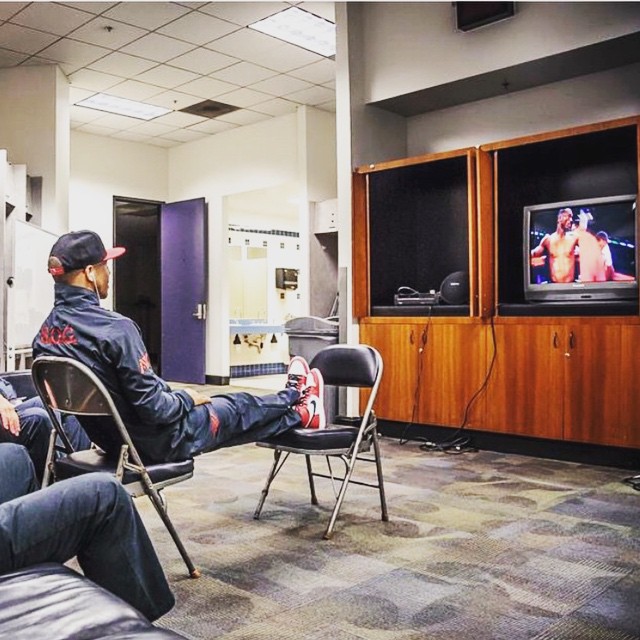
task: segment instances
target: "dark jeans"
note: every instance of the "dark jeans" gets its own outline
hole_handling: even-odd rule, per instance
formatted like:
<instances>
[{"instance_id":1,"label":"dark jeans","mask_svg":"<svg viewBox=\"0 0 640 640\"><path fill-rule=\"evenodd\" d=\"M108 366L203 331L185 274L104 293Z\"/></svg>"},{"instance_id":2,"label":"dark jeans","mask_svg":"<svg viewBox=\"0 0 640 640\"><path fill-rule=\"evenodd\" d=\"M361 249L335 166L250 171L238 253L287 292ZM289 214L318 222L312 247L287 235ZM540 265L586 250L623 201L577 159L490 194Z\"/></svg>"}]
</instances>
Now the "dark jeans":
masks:
<instances>
[{"instance_id":1,"label":"dark jeans","mask_svg":"<svg viewBox=\"0 0 640 640\"><path fill-rule=\"evenodd\" d=\"M167 459L185 459L207 451L259 441L277 435L294 427L299 427L301 422L300 416L292 407L300 398L299 392L295 389L288 388L273 394L258 396L243 392L213 396L210 403L194 407L178 424L183 436L179 445L168 453Z\"/></svg>"},{"instance_id":2,"label":"dark jeans","mask_svg":"<svg viewBox=\"0 0 640 640\"><path fill-rule=\"evenodd\" d=\"M16 437L4 429L0 428L0 443L4 442L18 444L26 447L33 462L38 479L42 480L52 425L48 415L39 397L32 397L15 407L20 423L20 433ZM90 440L75 417L67 415L63 424L65 431L75 450L83 450L90 447Z\"/></svg>"},{"instance_id":3,"label":"dark jeans","mask_svg":"<svg viewBox=\"0 0 640 640\"><path fill-rule=\"evenodd\" d=\"M0 535L0 574L45 562L65 562L75 556L87 577L132 605L152 621L171 609L175 601L148 535L130 497L117 480L107 474L89 474L60 482L40 491L32 491L36 487L33 466L25 450L18 445L0 444Z\"/></svg>"}]
</instances>

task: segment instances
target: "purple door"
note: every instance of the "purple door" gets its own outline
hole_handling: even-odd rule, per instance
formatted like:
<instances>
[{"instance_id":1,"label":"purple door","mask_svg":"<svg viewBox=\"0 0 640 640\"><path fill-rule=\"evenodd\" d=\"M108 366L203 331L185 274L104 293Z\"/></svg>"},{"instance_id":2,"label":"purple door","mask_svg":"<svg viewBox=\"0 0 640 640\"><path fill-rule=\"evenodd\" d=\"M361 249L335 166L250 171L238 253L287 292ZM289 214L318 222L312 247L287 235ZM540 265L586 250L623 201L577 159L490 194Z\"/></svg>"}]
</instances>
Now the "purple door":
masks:
<instances>
[{"instance_id":1,"label":"purple door","mask_svg":"<svg viewBox=\"0 0 640 640\"><path fill-rule=\"evenodd\" d=\"M161 308L161 375L165 380L198 384L205 384L205 331L207 282L206 277L206 248L207 244L206 209L204 198L178 202L162 205L160 217Z\"/></svg>"}]
</instances>

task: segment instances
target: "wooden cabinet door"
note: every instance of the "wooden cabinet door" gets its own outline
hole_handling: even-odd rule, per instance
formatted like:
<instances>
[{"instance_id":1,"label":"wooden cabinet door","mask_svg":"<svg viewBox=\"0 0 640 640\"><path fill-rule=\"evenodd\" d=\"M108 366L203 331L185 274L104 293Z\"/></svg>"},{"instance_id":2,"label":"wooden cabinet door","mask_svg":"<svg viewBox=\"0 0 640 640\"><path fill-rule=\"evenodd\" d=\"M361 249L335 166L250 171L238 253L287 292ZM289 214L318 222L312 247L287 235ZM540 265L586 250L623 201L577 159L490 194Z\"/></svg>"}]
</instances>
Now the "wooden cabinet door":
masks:
<instances>
[{"instance_id":1,"label":"wooden cabinet door","mask_svg":"<svg viewBox=\"0 0 640 640\"><path fill-rule=\"evenodd\" d=\"M616 427L619 423L620 407L617 399L620 389L620 325L590 325L586 322L564 328L562 349L565 366L565 405L563 437L567 440L604 444L614 444Z\"/></svg>"},{"instance_id":2,"label":"wooden cabinet door","mask_svg":"<svg viewBox=\"0 0 640 640\"><path fill-rule=\"evenodd\" d=\"M608 402L613 403L618 407L619 411L618 421L610 434L610 444L640 448L640 326L636 325L620 326L621 341L619 367L620 376L618 389L610 391Z\"/></svg>"},{"instance_id":3,"label":"wooden cabinet door","mask_svg":"<svg viewBox=\"0 0 640 640\"><path fill-rule=\"evenodd\" d=\"M420 388L418 421L422 423L456 427L460 427L467 416L466 426L472 428L481 423L484 412L484 395L480 394L470 407L466 417L466 408L483 383L486 374L485 341L486 328L482 324L436 323L425 326L424 332L419 335L420 340L426 340L420 377Z\"/></svg>"},{"instance_id":4,"label":"wooden cabinet door","mask_svg":"<svg viewBox=\"0 0 640 640\"><path fill-rule=\"evenodd\" d=\"M494 369L488 384L484 430L525 435L544 438L561 439L563 435L564 400L566 393L564 386L564 359L561 342L563 328L548 324L522 323L495 326L496 354ZM491 357L492 349L488 343L486 356Z\"/></svg>"},{"instance_id":5,"label":"wooden cabinet door","mask_svg":"<svg viewBox=\"0 0 640 640\"><path fill-rule=\"evenodd\" d=\"M410 324L361 324L360 329L360 342L375 347L381 354L384 365L383 375L374 408L379 418L403 422L417 421L416 393L416 374L419 365L420 349L420 338L423 328L418 325Z\"/></svg>"}]
</instances>

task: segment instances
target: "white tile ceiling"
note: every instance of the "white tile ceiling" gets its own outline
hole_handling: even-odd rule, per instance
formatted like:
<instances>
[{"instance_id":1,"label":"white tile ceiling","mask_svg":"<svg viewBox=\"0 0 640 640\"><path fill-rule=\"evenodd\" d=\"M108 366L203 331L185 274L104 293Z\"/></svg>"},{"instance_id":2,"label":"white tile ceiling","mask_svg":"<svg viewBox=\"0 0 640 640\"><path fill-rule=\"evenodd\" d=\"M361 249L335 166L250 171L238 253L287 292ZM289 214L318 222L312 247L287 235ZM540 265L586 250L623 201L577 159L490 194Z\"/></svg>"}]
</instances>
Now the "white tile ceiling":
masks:
<instances>
[{"instance_id":1,"label":"white tile ceiling","mask_svg":"<svg viewBox=\"0 0 640 640\"><path fill-rule=\"evenodd\" d=\"M94 134L170 147L237 127L293 112L300 105L306 104L328 111L335 111L335 69L333 60L250 29L246 25L295 5L333 22L333 2L7 2L0 0L0 68L37 64L58 64L69 80L71 104L100 91L177 110L208 99L238 106L239 110L212 120L175 112L146 123L126 116L116 116L77 106L71 106L71 128Z\"/></svg>"}]
</instances>

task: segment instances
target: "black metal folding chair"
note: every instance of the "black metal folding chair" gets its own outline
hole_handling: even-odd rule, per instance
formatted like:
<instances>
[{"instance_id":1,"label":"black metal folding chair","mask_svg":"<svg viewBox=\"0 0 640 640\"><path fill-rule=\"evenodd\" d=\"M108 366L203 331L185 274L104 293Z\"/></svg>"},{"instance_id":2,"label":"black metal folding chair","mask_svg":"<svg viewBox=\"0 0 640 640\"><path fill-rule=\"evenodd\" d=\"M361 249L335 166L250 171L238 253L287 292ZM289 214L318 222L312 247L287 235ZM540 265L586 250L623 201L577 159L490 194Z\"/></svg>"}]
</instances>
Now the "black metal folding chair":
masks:
<instances>
[{"instance_id":1,"label":"black metal folding chair","mask_svg":"<svg viewBox=\"0 0 640 640\"><path fill-rule=\"evenodd\" d=\"M376 420L373 407L383 370L383 362L377 350L370 346L337 344L325 347L310 361L310 366L321 371L325 384L340 387L371 388L363 415L354 420L336 418L336 424L330 424L323 430L296 428L256 444L274 450L274 461L254 514L255 519L259 518L271 484L291 453L305 455L312 504L318 505L313 477L321 477L341 482L329 523L323 537L330 539L349 484L357 484L378 489L381 507L381 520L388 521ZM376 463L377 483L353 479L354 468L358 460ZM326 458L329 474L313 471L311 456L322 456ZM330 460L335 457L341 459L346 467L341 477L334 476Z\"/></svg>"},{"instance_id":2,"label":"black metal folding chair","mask_svg":"<svg viewBox=\"0 0 640 640\"><path fill-rule=\"evenodd\" d=\"M31 373L36 390L42 400L55 428L52 434L43 483L43 488L53 480L62 480L92 472L106 472L115 476L132 497L148 496L170 534L188 569L189 575L194 578L200 575L190 558L167 512L166 500L159 493L164 487L187 480L193 476L194 465L193 458L184 461L145 465L142 461L109 392L88 366L69 358L42 356L33 361ZM96 447L83 451L74 451L61 424L60 415L73 415L79 418L90 439L104 449Z\"/></svg>"}]
</instances>

